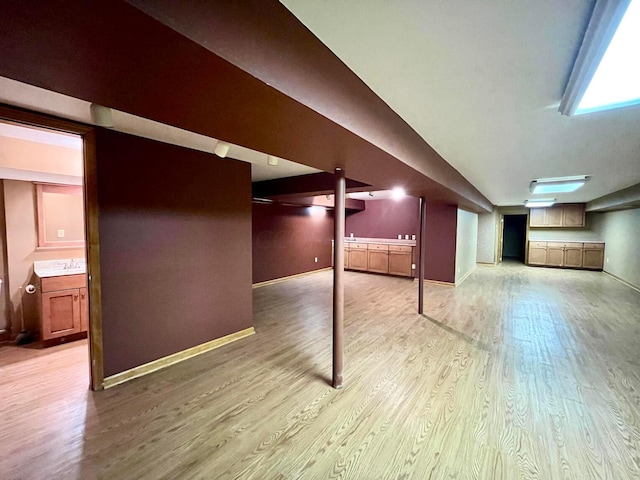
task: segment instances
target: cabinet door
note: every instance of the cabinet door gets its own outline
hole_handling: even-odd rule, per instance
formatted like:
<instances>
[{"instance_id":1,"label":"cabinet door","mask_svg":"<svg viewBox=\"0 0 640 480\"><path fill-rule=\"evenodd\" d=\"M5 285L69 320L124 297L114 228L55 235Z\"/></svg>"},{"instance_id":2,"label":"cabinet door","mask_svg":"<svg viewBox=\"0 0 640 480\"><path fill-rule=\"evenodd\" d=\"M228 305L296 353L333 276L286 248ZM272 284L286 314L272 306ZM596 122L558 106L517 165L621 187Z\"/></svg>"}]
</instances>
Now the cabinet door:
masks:
<instances>
[{"instance_id":1,"label":"cabinet door","mask_svg":"<svg viewBox=\"0 0 640 480\"><path fill-rule=\"evenodd\" d=\"M530 242L529 246L528 265L546 265L547 261L547 249L546 242Z\"/></svg>"},{"instance_id":2,"label":"cabinet door","mask_svg":"<svg viewBox=\"0 0 640 480\"><path fill-rule=\"evenodd\" d=\"M388 260L389 263L388 272L393 275L412 276L411 262L412 264L412 257L411 253L405 252L391 252L390 250Z\"/></svg>"},{"instance_id":3,"label":"cabinet door","mask_svg":"<svg viewBox=\"0 0 640 480\"><path fill-rule=\"evenodd\" d=\"M557 245L550 242L548 243L547 252L546 265L551 266L563 266L564 258L564 244Z\"/></svg>"},{"instance_id":4,"label":"cabinet door","mask_svg":"<svg viewBox=\"0 0 640 480\"><path fill-rule=\"evenodd\" d=\"M344 251L344 268L349 268L349 262L350 250L347 248L345 248Z\"/></svg>"},{"instance_id":5,"label":"cabinet door","mask_svg":"<svg viewBox=\"0 0 640 480\"><path fill-rule=\"evenodd\" d=\"M349 256L349 268L357 270L367 270L368 265L367 250L355 250L351 249Z\"/></svg>"},{"instance_id":6,"label":"cabinet door","mask_svg":"<svg viewBox=\"0 0 640 480\"><path fill-rule=\"evenodd\" d=\"M87 287L79 288L80 300L80 332L88 332L89 312L89 301L87 293Z\"/></svg>"},{"instance_id":7,"label":"cabinet door","mask_svg":"<svg viewBox=\"0 0 640 480\"><path fill-rule=\"evenodd\" d=\"M563 207L563 214L562 227L585 227L585 209L583 204L564 204Z\"/></svg>"},{"instance_id":8,"label":"cabinet door","mask_svg":"<svg viewBox=\"0 0 640 480\"><path fill-rule=\"evenodd\" d=\"M546 207L546 226L551 227L561 227L563 219L563 207L561 206Z\"/></svg>"},{"instance_id":9,"label":"cabinet door","mask_svg":"<svg viewBox=\"0 0 640 480\"><path fill-rule=\"evenodd\" d=\"M42 295L42 339L45 340L56 338L80 332L81 326L79 289L70 289L44 293Z\"/></svg>"},{"instance_id":10,"label":"cabinet door","mask_svg":"<svg viewBox=\"0 0 640 480\"><path fill-rule=\"evenodd\" d=\"M389 273L389 256L387 251L379 250L368 250L368 270L372 272L383 273Z\"/></svg>"},{"instance_id":11,"label":"cabinet door","mask_svg":"<svg viewBox=\"0 0 640 480\"><path fill-rule=\"evenodd\" d=\"M578 268L582 267L583 258L583 252L582 245L579 246L575 245L566 245L565 248L563 266L568 267Z\"/></svg>"},{"instance_id":12,"label":"cabinet door","mask_svg":"<svg viewBox=\"0 0 640 480\"><path fill-rule=\"evenodd\" d=\"M542 227L546 226L546 208L531 208L529 211L529 223L530 227Z\"/></svg>"},{"instance_id":13,"label":"cabinet door","mask_svg":"<svg viewBox=\"0 0 640 480\"><path fill-rule=\"evenodd\" d=\"M590 269L601 270L603 269L604 253L604 248L594 247L585 245L583 252L583 268Z\"/></svg>"}]
</instances>

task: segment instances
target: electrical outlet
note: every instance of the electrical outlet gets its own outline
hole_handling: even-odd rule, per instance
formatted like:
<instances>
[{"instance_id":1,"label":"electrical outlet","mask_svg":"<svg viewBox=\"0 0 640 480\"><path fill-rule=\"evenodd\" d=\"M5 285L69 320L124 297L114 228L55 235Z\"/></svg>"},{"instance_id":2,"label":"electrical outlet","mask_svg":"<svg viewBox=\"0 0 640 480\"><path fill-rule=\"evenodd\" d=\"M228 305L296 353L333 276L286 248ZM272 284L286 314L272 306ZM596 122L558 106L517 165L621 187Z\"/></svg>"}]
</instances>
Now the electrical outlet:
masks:
<instances>
[{"instance_id":1,"label":"electrical outlet","mask_svg":"<svg viewBox=\"0 0 640 480\"><path fill-rule=\"evenodd\" d=\"M414 270L416 269L416 264L414 263L411 264L411 269Z\"/></svg>"},{"instance_id":2,"label":"electrical outlet","mask_svg":"<svg viewBox=\"0 0 640 480\"><path fill-rule=\"evenodd\" d=\"M65 230L63 229L58 229L57 233L57 237L60 238L64 238L65 236Z\"/></svg>"},{"instance_id":3,"label":"electrical outlet","mask_svg":"<svg viewBox=\"0 0 640 480\"><path fill-rule=\"evenodd\" d=\"M318 257L314 257L314 262L317 263L318 261Z\"/></svg>"}]
</instances>

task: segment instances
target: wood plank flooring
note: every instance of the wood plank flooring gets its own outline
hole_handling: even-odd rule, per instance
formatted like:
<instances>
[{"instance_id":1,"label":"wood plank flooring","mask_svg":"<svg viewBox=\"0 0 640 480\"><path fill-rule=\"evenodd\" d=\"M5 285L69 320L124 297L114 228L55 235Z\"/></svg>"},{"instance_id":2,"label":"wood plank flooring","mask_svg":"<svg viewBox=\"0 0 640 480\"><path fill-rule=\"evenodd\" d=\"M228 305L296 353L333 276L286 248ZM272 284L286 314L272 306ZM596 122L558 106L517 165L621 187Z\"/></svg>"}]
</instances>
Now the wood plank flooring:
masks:
<instances>
[{"instance_id":1,"label":"wood plank flooring","mask_svg":"<svg viewBox=\"0 0 640 480\"><path fill-rule=\"evenodd\" d=\"M640 479L640 294L599 272L542 269L506 264L498 267L480 267L459 287L425 285L425 316L416 314L416 283L406 279L346 272L345 385L342 390L331 389L331 271L254 289L254 325L258 334L165 370L103 392L89 392L85 341L45 351L0 347L0 479L326 479Z\"/></svg>"}]
</instances>

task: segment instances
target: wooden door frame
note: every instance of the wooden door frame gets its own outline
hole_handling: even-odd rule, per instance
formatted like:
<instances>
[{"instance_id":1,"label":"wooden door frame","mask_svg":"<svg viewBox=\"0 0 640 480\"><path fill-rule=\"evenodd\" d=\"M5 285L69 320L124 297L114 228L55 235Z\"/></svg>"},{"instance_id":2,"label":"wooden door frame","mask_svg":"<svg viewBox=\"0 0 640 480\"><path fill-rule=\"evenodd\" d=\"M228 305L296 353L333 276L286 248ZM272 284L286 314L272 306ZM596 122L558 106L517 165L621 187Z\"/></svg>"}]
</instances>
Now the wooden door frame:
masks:
<instances>
[{"instance_id":1,"label":"wooden door frame","mask_svg":"<svg viewBox=\"0 0 640 480\"><path fill-rule=\"evenodd\" d=\"M21 109L0 104L0 120L26 124L79 135L83 138L84 194L85 222L85 246L87 258L87 273L89 297L89 348L90 388L95 391L103 389L104 372L101 306L101 289L98 212L96 144L95 127Z\"/></svg>"}]
</instances>

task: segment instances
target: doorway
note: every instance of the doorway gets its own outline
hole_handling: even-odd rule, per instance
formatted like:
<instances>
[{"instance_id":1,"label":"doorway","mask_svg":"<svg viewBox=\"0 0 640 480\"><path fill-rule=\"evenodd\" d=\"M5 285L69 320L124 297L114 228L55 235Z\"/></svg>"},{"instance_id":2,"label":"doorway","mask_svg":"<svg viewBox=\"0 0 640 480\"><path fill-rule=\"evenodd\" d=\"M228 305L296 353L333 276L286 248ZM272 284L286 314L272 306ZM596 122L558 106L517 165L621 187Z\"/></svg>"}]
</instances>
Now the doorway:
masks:
<instances>
[{"instance_id":1,"label":"doorway","mask_svg":"<svg viewBox=\"0 0 640 480\"><path fill-rule=\"evenodd\" d=\"M528 216L524 214L504 215L502 242L502 261L512 261L521 263L525 263L526 242L527 228L527 220Z\"/></svg>"},{"instance_id":2,"label":"doorway","mask_svg":"<svg viewBox=\"0 0 640 480\"><path fill-rule=\"evenodd\" d=\"M39 348L20 348L18 358L25 358L29 351L49 354L50 349L42 348L41 318L43 301L35 300L38 294L42 295L40 278L35 273L35 262L44 260L45 264L39 266L59 270L78 279L85 278L83 285L69 285L70 296L58 299L56 294L50 295L50 313L58 315L66 310L76 314L78 318L53 321L52 330L61 329L66 341L81 338L80 342L61 343L64 351L76 343L84 353L84 369L90 373L90 388L96 390L103 389L103 368L100 302L99 244L97 233L97 187L94 128L39 114L0 105L0 125L15 127L5 138L23 141L22 148L27 146L26 140L34 140L35 152L22 163L19 155L3 155L9 164L1 166L0 197L1 226L0 243L2 250L0 271L3 281L0 296L4 305L0 317L0 338L5 342L0 345L16 347L16 337L24 331L32 335L34 342L24 342ZM37 169L35 160L49 158L41 150L49 148L47 139L68 151L75 150L77 161L73 171L56 171L55 162L43 161ZM57 223L71 220L59 214L69 208L84 217L63 225ZM19 242L7 238L8 231L19 236L23 233L29 237L28 241ZM82 335L74 337L76 328L66 329L64 323L77 325ZM23 138L26 130L35 135L36 139ZM54 214L49 222L43 209ZM20 257L26 247L30 249L30 254ZM54 288L56 282L49 281L49 287ZM46 265L47 260L56 265Z\"/></svg>"}]
</instances>

